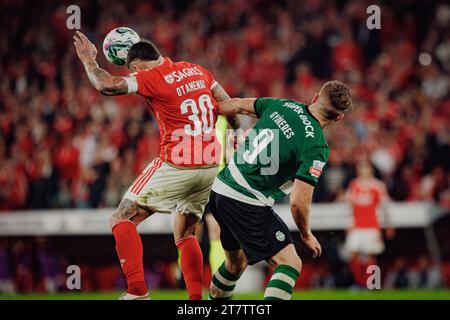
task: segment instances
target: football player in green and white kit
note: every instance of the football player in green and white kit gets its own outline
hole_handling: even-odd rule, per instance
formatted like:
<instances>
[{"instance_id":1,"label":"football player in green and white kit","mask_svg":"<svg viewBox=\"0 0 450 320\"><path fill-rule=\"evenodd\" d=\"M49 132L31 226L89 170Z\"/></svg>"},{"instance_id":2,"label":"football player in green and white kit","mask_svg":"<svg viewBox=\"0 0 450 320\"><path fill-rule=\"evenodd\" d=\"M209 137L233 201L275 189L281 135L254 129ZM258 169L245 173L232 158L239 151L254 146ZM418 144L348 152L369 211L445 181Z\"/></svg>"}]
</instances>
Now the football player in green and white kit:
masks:
<instances>
[{"instance_id":1,"label":"football player in green and white kit","mask_svg":"<svg viewBox=\"0 0 450 320\"><path fill-rule=\"evenodd\" d=\"M237 281L247 265L266 260L274 271L265 291L264 299L290 299L293 288L300 273L302 264L293 244L293 240L286 225L272 208L275 201L290 193L290 203L292 214L304 244L313 251L313 257L320 257L322 249L319 243L311 231L309 221L309 213L313 190L329 157L329 148L322 129L334 122L342 119L352 105L351 95L347 87L339 81L331 81L324 84L310 105L287 99L259 98L230 99L219 103L220 113L228 115L245 114L259 118L253 129L240 146L226 168L219 173L213 185L209 203L210 208L221 229L221 241L227 258L213 276L210 288L210 299L227 299L231 297Z\"/></svg>"}]
</instances>

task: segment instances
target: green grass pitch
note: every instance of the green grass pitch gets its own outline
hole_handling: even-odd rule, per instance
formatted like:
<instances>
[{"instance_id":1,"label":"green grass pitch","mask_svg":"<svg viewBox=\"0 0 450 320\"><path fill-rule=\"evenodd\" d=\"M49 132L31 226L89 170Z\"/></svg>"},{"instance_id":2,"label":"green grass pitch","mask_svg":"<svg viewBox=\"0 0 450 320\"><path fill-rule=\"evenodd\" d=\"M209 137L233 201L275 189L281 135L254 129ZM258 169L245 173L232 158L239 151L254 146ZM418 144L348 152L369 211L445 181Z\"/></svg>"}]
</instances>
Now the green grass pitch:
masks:
<instances>
[{"instance_id":1,"label":"green grass pitch","mask_svg":"<svg viewBox=\"0 0 450 320\"><path fill-rule=\"evenodd\" d=\"M354 290L310 290L306 291L296 291L293 295L293 300L450 300L450 290L429 291L401 290L378 290L374 291ZM45 294L10 295L6 294L0 294L0 300L116 300L119 296L121 292L103 293L94 293L70 292L68 293ZM176 290L172 291L164 290L151 291L151 298L154 300L183 300L187 299L187 295L185 291ZM238 294L234 296L233 300L260 300L263 296L263 291L258 293ZM208 298L205 292L204 299Z\"/></svg>"}]
</instances>

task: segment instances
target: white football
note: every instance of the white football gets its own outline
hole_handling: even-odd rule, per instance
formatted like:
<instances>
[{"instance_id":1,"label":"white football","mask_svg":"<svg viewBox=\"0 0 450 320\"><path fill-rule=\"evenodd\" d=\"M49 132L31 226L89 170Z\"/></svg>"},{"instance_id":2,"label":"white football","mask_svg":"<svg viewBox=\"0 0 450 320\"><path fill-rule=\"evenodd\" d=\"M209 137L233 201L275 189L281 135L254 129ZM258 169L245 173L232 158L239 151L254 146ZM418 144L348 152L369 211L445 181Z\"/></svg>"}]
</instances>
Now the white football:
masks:
<instances>
[{"instance_id":1,"label":"white football","mask_svg":"<svg viewBox=\"0 0 450 320\"><path fill-rule=\"evenodd\" d=\"M108 61L114 64L119 65L125 65L127 56L129 50L132 45L140 41L139 35L133 30L127 27L119 27L110 31L105 38L103 44L103 50L104 54Z\"/></svg>"}]
</instances>

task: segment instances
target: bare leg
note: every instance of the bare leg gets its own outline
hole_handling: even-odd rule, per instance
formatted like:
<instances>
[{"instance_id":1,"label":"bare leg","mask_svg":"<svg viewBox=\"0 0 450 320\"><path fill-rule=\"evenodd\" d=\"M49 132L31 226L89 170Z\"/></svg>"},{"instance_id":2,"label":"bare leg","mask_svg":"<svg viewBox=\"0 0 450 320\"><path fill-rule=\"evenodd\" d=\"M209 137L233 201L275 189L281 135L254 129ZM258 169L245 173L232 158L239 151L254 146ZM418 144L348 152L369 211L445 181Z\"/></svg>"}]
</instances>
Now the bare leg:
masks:
<instances>
[{"instance_id":1,"label":"bare leg","mask_svg":"<svg viewBox=\"0 0 450 320\"><path fill-rule=\"evenodd\" d=\"M222 247L220 239L220 228L217 222L211 213L205 216L205 221L208 226L208 234L210 242L210 249L209 260L212 272L214 273L220 266L225 259L226 258L223 247Z\"/></svg>"},{"instance_id":2,"label":"bare leg","mask_svg":"<svg viewBox=\"0 0 450 320\"><path fill-rule=\"evenodd\" d=\"M193 215L188 215L178 214L175 217L173 233L174 231L174 237L175 241L185 238L189 236L194 236L196 231L197 226L200 219L197 216Z\"/></svg>"},{"instance_id":3,"label":"bare leg","mask_svg":"<svg viewBox=\"0 0 450 320\"><path fill-rule=\"evenodd\" d=\"M275 255L269 259L267 261L269 265L273 268L275 268L280 265L288 265L292 267L298 271L299 272L301 271L302 265L301 259L299 257L293 244L290 244L281 250Z\"/></svg>"}]
</instances>

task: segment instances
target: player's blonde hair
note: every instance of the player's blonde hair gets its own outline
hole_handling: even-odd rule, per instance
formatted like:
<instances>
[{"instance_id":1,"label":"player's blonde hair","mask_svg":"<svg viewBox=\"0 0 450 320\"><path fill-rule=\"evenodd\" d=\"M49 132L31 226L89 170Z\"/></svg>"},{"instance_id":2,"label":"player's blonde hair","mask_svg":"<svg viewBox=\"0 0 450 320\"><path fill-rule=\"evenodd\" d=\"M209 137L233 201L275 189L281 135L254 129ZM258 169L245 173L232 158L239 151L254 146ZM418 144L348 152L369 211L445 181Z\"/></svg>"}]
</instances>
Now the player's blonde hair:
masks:
<instances>
[{"instance_id":1,"label":"player's blonde hair","mask_svg":"<svg viewBox=\"0 0 450 320\"><path fill-rule=\"evenodd\" d=\"M323 104L324 112L324 116L329 120L334 120L340 115L349 110L352 106L352 99L350 91L346 85L339 81L333 80L325 83L320 90L319 97L325 98L325 103Z\"/></svg>"}]
</instances>

